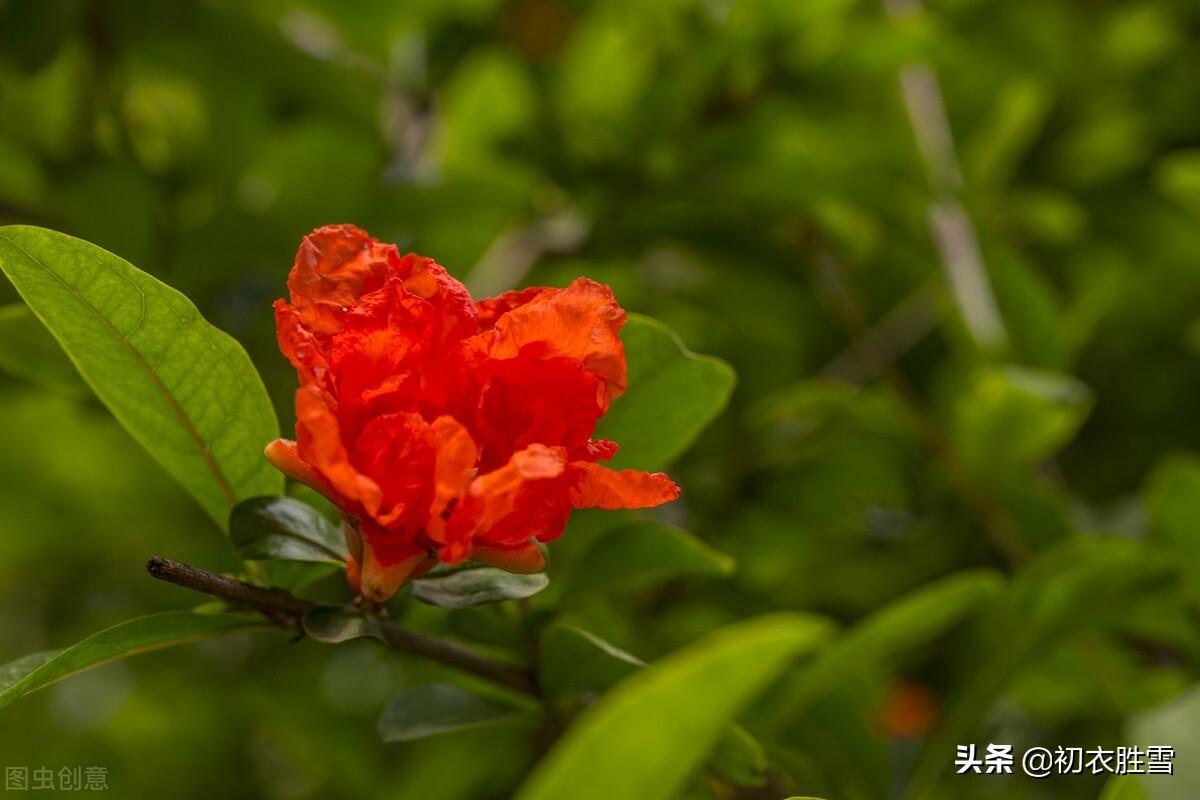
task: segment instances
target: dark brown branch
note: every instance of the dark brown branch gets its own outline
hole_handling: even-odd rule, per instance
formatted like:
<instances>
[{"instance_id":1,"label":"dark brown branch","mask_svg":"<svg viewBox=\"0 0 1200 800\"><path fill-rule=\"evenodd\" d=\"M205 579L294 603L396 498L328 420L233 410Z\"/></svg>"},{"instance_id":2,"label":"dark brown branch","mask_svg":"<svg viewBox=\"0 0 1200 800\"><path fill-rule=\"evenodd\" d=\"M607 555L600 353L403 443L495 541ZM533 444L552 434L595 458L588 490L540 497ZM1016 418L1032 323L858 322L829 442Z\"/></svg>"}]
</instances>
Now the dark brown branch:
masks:
<instances>
[{"instance_id":1,"label":"dark brown branch","mask_svg":"<svg viewBox=\"0 0 1200 800\"><path fill-rule=\"evenodd\" d=\"M417 633L392 622L380 620L380 628L387 644L393 649L440 663L507 687L521 693L536 697L538 693L530 676L522 671L492 660L450 641Z\"/></svg>"},{"instance_id":2,"label":"dark brown branch","mask_svg":"<svg viewBox=\"0 0 1200 800\"><path fill-rule=\"evenodd\" d=\"M152 556L147 563L147 570L151 576L164 581L250 607L276 617L281 616L298 619L313 608L314 604L296 597L281 589L267 588L213 573L167 558Z\"/></svg>"},{"instance_id":3,"label":"dark brown branch","mask_svg":"<svg viewBox=\"0 0 1200 800\"><path fill-rule=\"evenodd\" d=\"M318 606L314 603L297 597L282 589L263 587L203 570L168 558L153 556L147 561L147 570L154 578L253 608L275 621L284 619L300 625L305 614ZM392 649L431 660L490 681L527 695L537 696L536 688L530 676L523 671L495 661L451 641L414 632L387 620L379 620L379 626L386 643Z\"/></svg>"}]
</instances>

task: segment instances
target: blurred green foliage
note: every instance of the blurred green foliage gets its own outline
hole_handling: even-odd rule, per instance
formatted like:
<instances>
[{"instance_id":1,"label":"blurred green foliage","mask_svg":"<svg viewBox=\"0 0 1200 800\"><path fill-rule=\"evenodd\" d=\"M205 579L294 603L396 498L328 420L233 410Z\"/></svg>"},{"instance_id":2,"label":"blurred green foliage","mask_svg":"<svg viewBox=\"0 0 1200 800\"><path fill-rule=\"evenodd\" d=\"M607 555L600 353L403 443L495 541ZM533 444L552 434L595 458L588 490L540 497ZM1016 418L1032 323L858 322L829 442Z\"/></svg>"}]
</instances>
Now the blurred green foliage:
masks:
<instances>
[{"instance_id":1,"label":"blurred green foliage","mask_svg":"<svg viewBox=\"0 0 1200 800\"><path fill-rule=\"evenodd\" d=\"M677 548L666 526L640 545L679 560L659 574L570 583L589 563L620 569L598 515L580 514L553 550L552 587L532 600L532 616L562 605L564 620L647 662L742 618L785 608L832 616L846 630L738 717L769 753L773 782L758 797L1094 798L1104 777L953 776L955 744L1176 746L1178 777L1122 783L1110 797L1194 798L1200 715L1192 687L1199 671L1200 426L1191 418L1200 388L1200 46L1200 8L1183 0L928 0L925 10L891 17L874 0L456 0L443 2L0 0L0 221L54 227L101 245L177 287L249 350L288 429L294 374L275 348L270 310L300 237L316 225L346 220L439 261L481 293L586 275L611 284L625 307L666 321L694 351L725 357L739 373L730 409L672 469L686 493L659 521L697 532L716 552ZM481 799L510 797L539 753L528 737L489 727L406 743L381 744L374 719L399 689L446 680L436 668L356 642L335 647L241 634L105 666L11 705L0 716L0 761L21 766L108 765L113 796ZM231 571L239 562L215 524L46 353L46 364L0 357L0 406L0 662L74 642L122 620L195 602L142 572L151 552ZM945 175L929 176L897 78L917 63L937 74L962 176L950 191L971 217L1005 336L980 346L930 230L929 204L946 200ZM502 648L517 634L516 609L436 609L401 601L405 621ZM27 336L20 312L2 312L0 337Z\"/></svg>"}]
</instances>

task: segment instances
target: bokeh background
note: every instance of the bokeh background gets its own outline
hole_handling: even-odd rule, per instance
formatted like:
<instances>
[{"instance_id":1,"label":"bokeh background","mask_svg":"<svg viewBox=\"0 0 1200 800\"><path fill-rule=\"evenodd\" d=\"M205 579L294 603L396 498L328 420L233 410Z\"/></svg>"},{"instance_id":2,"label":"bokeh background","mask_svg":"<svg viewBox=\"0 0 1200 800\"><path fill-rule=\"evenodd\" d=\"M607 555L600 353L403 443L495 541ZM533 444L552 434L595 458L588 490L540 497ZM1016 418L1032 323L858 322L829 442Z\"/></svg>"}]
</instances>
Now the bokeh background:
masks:
<instances>
[{"instance_id":1,"label":"bokeh background","mask_svg":"<svg viewBox=\"0 0 1200 800\"><path fill-rule=\"evenodd\" d=\"M500 0L183 2L0 0L0 221L48 226L97 242L180 289L251 352L289 429L294 375L274 346L271 312L300 236L322 223L349 222L436 259L481 293L587 275L612 285L625 307L666 320L693 350L724 356L740 374L730 409L673 470L686 495L671 517L738 561L734 576L615 594L577 612L612 641L649 660L730 621L779 608L817 611L852 626L907 592L966 569L995 569L1004 579L993 603L928 636L916 625L903 656L856 670L811 707L751 709L743 720L773 750L782 785L835 798L902 797L917 784L944 798L1094 798L1105 778L953 777L954 744L1176 746L1176 777L1147 783L1154 799L1200 795L1200 699L1188 692L1200 669L1200 456L1200 6L1186 0L890 0ZM430 671L363 644L334 648L238 635L115 663L25 699L0 712L0 763L35 766L107 765L111 796L472 800L507 797L534 755L524 740L483 730L406 745L379 744L373 722L387 696ZM189 605L194 599L143 574L151 552L229 571L239 566L219 531L86 392L47 364L44 374L0 376L0 662L69 642L136 614Z\"/></svg>"}]
</instances>

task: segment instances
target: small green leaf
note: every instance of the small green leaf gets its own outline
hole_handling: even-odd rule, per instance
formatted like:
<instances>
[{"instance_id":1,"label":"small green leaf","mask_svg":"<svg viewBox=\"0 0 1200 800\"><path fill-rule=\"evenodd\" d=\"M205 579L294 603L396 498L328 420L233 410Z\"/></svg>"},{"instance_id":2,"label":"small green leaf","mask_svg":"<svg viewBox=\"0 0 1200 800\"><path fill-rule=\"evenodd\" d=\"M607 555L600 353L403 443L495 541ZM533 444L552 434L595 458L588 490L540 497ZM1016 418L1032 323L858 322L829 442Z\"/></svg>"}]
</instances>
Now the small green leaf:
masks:
<instances>
[{"instance_id":1,"label":"small green leaf","mask_svg":"<svg viewBox=\"0 0 1200 800\"><path fill-rule=\"evenodd\" d=\"M428 604L449 608L462 608L529 597L545 589L550 580L544 573L528 574L517 574L490 567L468 567L443 574L431 575L412 582L414 597Z\"/></svg>"},{"instance_id":2,"label":"small green leaf","mask_svg":"<svg viewBox=\"0 0 1200 800\"><path fill-rule=\"evenodd\" d=\"M1143 502L1150 518L1152 532L1155 537L1193 562L1200 553L1200 543L1195 535L1196 522L1200 517L1200 458L1193 454L1177 453L1166 456L1157 463L1143 487Z\"/></svg>"},{"instance_id":3,"label":"small green leaf","mask_svg":"<svg viewBox=\"0 0 1200 800\"><path fill-rule=\"evenodd\" d=\"M752 787L762 786L765 781L768 759L763 746L747 731L740 725L733 723L725 728L708 762L710 767L719 777L737 786Z\"/></svg>"},{"instance_id":4,"label":"small green leaf","mask_svg":"<svg viewBox=\"0 0 1200 800\"><path fill-rule=\"evenodd\" d=\"M69 395L85 395L91 393L74 367L50 334L26 306L20 303L0 307L0 370L38 386Z\"/></svg>"},{"instance_id":5,"label":"small green leaf","mask_svg":"<svg viewBox=\"0 0 1200 800\"><path fill-rule=\"evenodd\" d=\"M980 474L991 474L1010 465L1030 466L1054 454L1074 436L1090 412L1093 401L1091 390L1087 386L1069 376L1018 368L988 368L975 375L967 390L955 399L953 437L964 460Z\"/></svg>"},{"instance_id":6,"label":"small green leaf","mask_svg":"<svg viewBox=\"0 0 1200 800\"><path fill-rule=\"evenodd\" d=\"M558 623L547 627L541 636L539 678L544 691L552 697L561 698L574 693L603 691L644 666L645 662L586 631L571 625Z\"/></svg>"},{"instance_id":7,"label":"small green leaf","mask_svg":"<svg viewBox=\"0 0 1200 800\"><path fill-rule=\"evenodd\" d=\"M0 667L0 708L25 695L82 671L121 658L190 641L209 635L263 625L262 619L256 616L240 614L200 614L187 611L172 611L133 619L101 631L71 647L62 650L29 655Z\"/></svg>"},{"instance_id":8,"label":"small green leaf","mask_svg":"<svg viewBox=\"0 0 1200 800\"><path fill-rule=\"evenodd\" d=\"M242 558L249 560L274 559L342 564L348 558L345 540L340 530L318 511L305 503L289 497L256 497L239 503L231 512L229 526L231 540Z\"/></svg>"},{"instance_id":9,"label":"small green leaf","mask_svg":"<svg viewBox=\"0 0 1200 800\"><path fill-rule=\"evenodd\" d=\"M664 468L682 454L699 434L726 406L737 379L732 368L721 359L690 353L666 324L632 313L622 333L628 364L628 391L616 400L597 428L596 436L616 441L621 448L612 462L613 466L652 470Z\"/></svg>"},{"instance_id":10,"label":"small green leaf","mask_svg":"<svg viewBox=\"0 0 1200 800\"><path fill-rule=\"evenodd\" d=\"M519 718L523 714L511 707L472 694L456 686L445 684L426 684L412 687L393 697L380 717L378 728L384 742L403 742L441 734L493 725Z\"/></svg>"},{"instance_id":11,"label":"small green leaf","mask_svg":"<svg viewBox=\"0 0 1200 800\"><path fill-rule=\"evenodd\" d=\"M827 640L832 626L820 618L797 614L777 614L750 620L716 632L626 679L584 712L518 791L518 800L663 800L674 796L714 747L733 714L777 675L793 659Z\"/></svg>"},{"instance_id":12,"label":"small green leaf","mask_svg":"<svg viewBox=\"0 0 1200 800\"><path fill-rule=\"evenodd\" d=\"M599 538L579 561L580 567L572 578L567 591L572 596L599 593L609 593L647 587L669 579L686 576L703 577L722 577L731 574L736 567L733 559L711 547L687 531L656 522L640 521L620 526Z\"/></svg>"},{"instance_id":13,"label":"small green leaf","mask_svg":"<svg viewBox=\"0 0 1200 800\"><path fill-rule=\"evenodd\" d=\"M339 643L360 638L373 638L383 642L384 638L376 618L350 609L337 607L319 607L307 612L302 623L306 634L314 640L325 643Z\"/></svg>"},{"instance_id":14,"label":"small green leaf","mask_svg":"<svg viewBox=\"0 0 1200 800\"><path fill-rule=\"evenodd\" d=\"M244 349L231 337L207 323L187 297L103 249L64 234L27 226L0 227L0 267L25 301L66 352L86 382L134 438L187 489L218 524L225 527L230 508L244 498L283 493L283 477L265 461L261 449L278 434L278 424L264 385Z\"/></svg>"}]
</instances>

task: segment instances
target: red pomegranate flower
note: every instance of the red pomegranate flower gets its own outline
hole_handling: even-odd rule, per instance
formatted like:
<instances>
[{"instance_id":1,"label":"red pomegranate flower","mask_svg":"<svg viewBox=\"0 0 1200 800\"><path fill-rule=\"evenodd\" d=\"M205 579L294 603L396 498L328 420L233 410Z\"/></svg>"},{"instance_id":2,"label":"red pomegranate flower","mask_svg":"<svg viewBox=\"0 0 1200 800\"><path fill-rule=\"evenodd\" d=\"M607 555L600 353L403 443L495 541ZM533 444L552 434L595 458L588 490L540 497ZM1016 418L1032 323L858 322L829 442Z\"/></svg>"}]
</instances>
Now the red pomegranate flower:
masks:
<instances>
[{"instance_id":1,"label":"red pomegranate flower","mask_svg":"<svg viewBox=\"0 0 1200 800\"><path fill-rule=\"evenodd\" d=\"M268 460L287 475L318 490L340 508L352 557L347 574L353 587L374 601L385 601L411 576L422 574L438 562L457 563L469 557L516 572L538 571L545 565L537 544L559 537L573 508L641 508L675 500L680 490L665 474L611 469L597 464L616 453L616 443L590 438L598 420L626 387L626 361L618 332L626 317L608 287L581 277L563 289L534 287L474 303L466 288L433 261L376 241L355 226L335 225L317 229L303 240L288 279L291 303L278 299L275 308L279 346L295 367L301 384L296 395L296 440L277 439L266 448Z\"/></svg>"}]
</instances>

